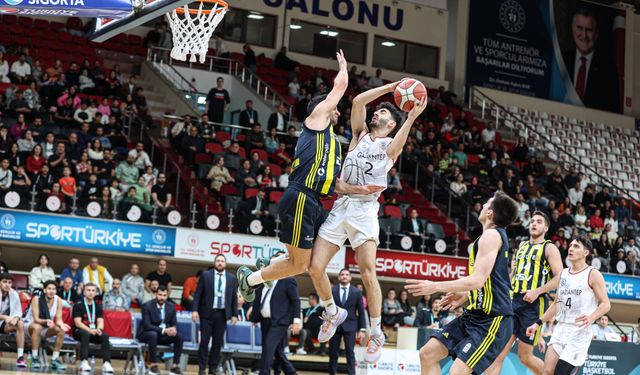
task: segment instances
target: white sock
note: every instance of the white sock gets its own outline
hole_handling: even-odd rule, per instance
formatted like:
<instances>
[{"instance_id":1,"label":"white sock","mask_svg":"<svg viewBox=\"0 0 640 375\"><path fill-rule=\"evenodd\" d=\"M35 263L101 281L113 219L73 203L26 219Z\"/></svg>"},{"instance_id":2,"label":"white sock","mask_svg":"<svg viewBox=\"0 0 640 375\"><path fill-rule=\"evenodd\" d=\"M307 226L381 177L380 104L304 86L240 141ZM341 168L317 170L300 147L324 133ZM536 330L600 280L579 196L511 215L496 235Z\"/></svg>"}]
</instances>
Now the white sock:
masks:
<instances>
[{"instance_id":1,"label":"white sock","mask_svg":"<svg viewBox=\"0 0 640 375\"><path fill-rule=\"evenodd\" d=\"M270 265L272 265L288 259L289 257L287 253L284 253L270 260Z\"/></svg>"},{"instance_id":2,"label":"white sock","mask_svg":"<svg viewBox=\"0 0 640 375\"><path fill-rule=\"evenodd\" d=\"M259 285L265 282L265 281L262 277L262 270L255 272L248 276L247 281L249 285L250 286L254 286Z\"/></svg>"},{"instance_id":3,"label":"white sock","mask_svg":"<svg viewBox=\"0 0 640 375\"><path fill-rule=\"evenodd\" d=\"M17 357L19 358L24 356L24 348L17 348Z\"/></svg>"},{"instance_id":4,"label":"white sock","mask_svg":"<svg viewBox=\"0 0 640 375\"><path fill-rule=\"evenodd\" d=\"M326 311L329 316L333 316L333 315L337 314L337 307L334 301L333 297L332 297L328 300L324 300L322 301L322 305L324 306Z\"/></svg>"},{"instance_id":5,"label":"white sock","mask_svg":"<svg viewBox=\"0 0 640 375\"><path fill-rule=\"evenodd\" d=\"M370 333L372 336L375 335L380 335L382 334L381 325L381 317L373 318L372 316L370 319L371 328L370 326Z\"/></svg>"},{"instance_id":6,"label":"white sock","mask_svg":"<svg viewBox=\"0 0 640 375\"><path fill-rule=\"evenodd\" d=\"M37 358L38 356L38 350L32 350L32 358Z\"/></svg>"},{"instance_id":7,"label":"white sock","mask_svg":"<svg viewBox=\"0 0 640 375\"><path fill-rule=\"evenodd\" d=\"M52 355L52 361L53 361L59 358L60 352L58 351L54 351Z\"/></svg>"}]
</instances>

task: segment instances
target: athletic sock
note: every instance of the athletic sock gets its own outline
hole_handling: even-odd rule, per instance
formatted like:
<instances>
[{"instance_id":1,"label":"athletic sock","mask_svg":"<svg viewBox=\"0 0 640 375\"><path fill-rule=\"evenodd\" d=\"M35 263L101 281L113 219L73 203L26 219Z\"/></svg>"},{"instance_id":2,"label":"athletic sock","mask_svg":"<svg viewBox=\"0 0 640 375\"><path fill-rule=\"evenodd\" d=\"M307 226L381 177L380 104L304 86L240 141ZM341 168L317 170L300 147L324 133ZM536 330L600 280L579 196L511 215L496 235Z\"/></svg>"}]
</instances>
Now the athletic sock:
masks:
<instances>
[{"instance_id":1,"label":"athletic sock","mask_svg":"<svg viewBox=\"0 0 640 375\"><path fill-rule=\"evenodd\" d=\"M54 351L52 355L52 361L54 361L59 358L60 352L58 351Z\"/></svg>"},{"instance_id":2,"label":"athletic sock","mask_svg":"<svg viewBox=\"0 0 640 375\"><path fill-rule=\"evenodd\" d=\"M17 357L19 358L24 356L24 348L17 348Z\"/></svg>"},{"instance_id":3,"label":"athletic sock","mask_svg":"<svg viewBox=\"0 0 640 375\"><path fill-rule=\"evenodd\" d=\"M370 319L371 328L370 326L370 333L372 336L376 335L380 335L382 334L381 325L381 317L373 318L372 316Z\"/></svg>"},{"instance_id":4,"label":"athletic sock","mask_svg":"<svg viewBox=\"0 0 640 375\"><path fill-rule=\"evenodd\" d=\"M338 313L337 312L337 307L334 301L333 297L332 297L328 300L324 300L323 299L322 304L325 308L325 310L329 316L333 316Z\"/></svg>"},{"instance_id":5,"label":"athletic sock","mask_svg":"<svg viewBox=\"0 0 640 375\"><path fill-rule=\"evenodd\" d=\"M249 286L256 286L261 284L265 282L265 281L262 276L262 271L260 270L261 271L254 272L248 276L247 281Z\"/></svg>"},{"instance_id":6,"label":"athletic sock","mask_svg":"<svg viewBox=\"0 0 640 375\"><path fill-rule=\"evenodd\" d=\"M30 351L32 352L32 358L37 358L38 356L38 350L34 350Z\"/></svg>"}]
</instances>

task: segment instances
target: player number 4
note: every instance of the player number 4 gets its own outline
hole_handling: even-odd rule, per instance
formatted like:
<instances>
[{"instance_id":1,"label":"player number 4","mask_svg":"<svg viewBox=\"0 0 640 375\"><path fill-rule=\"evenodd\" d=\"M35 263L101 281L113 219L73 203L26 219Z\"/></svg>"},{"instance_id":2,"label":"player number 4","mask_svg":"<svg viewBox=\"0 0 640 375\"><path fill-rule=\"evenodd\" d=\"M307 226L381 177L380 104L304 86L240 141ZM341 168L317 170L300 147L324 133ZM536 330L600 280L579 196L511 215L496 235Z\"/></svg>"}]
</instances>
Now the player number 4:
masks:
<instances>
[{"instance_id":1,"label":"player number 4","mask_svg":"<svg viewBox=\"0 0 640 375\"><path fill-rule=\"evenodd\" d=\"M570 309L571 309L571 298L568 298L565 303L565 306Z\"/></svg>"}]
</instances>

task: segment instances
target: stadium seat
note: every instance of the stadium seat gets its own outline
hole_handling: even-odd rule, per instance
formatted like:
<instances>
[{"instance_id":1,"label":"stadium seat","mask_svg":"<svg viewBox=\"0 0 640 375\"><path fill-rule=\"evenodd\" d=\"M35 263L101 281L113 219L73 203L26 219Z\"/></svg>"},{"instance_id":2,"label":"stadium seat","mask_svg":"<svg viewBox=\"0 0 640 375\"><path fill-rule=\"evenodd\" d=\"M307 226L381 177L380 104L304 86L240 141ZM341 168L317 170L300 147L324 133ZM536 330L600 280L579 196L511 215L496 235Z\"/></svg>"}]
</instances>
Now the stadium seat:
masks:
<instances>
[{"instance_id":1,"label":"stadium seat","mask_svg":"<svg viewBox=\"0 0 640 375\"><path fill-rule=\"evenodd\" d=\"M259 160L263 161L267 161L269 156L267 152L265 150L259 149L253 149L250 151L250 155L253 155L254 153L258 153L259 157Z\"/></svg>"},{"instance_id":2,"label":"stadium seat","mask_svg":"<svg viewBox=\"0 0 640 375\"><path fill-rule=\"evenodd\" d=\"M278 204L284 192L275 190L269 193L269 198L271 202Z\"/></svg>"},{"instance_id":3,"label":"stadium seat","mask_svg":"<svg viewBox=\"0 0 640 375\"><path fill-rule=\"evenodd\" d=\"M245 199L248 199L253 197L257 195L259 190L260 189L252 188L247 188L244 193Z\"/></svg>"},{"instance_id":4,"label":"stadium seat","mask_svg":"<svg viewBox=\"0 0 640 375\"><path fill-rule=\"evenodd\" d=\"M195 156L195 157L194 161L196 165L207 164L211 164L212 162L212 158L211 154L205 153L197 153Z\"/></svg>"},{"instance_id":5,"label":"stadium seat","mask_svg":"<svg viewBox=\"0 0 640 375\"><path fill-rule=\"evenodd\" d=\"M401 219L402 217L402 213L400 208L396 206L389 205L385 205L384 208L384 215L387 216L394 218L398 218Z\"/></svg>"}]
</instances>

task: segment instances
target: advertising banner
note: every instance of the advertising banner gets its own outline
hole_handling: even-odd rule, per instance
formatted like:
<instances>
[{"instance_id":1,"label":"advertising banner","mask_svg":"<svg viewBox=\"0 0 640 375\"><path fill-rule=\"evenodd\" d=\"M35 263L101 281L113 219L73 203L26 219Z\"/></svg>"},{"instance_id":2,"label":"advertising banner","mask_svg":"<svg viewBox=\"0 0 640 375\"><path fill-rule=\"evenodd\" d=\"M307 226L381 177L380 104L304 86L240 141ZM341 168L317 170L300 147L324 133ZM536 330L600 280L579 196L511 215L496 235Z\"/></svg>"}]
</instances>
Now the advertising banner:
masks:
<instances>
[{"instance_id":1,"label":"advertising banner","mask_svg":"<svg viewBox=\"0 0 640 375\"><path fill-rule=\"evenodd\" d=\"M101 220L82 217L44 214L18 211L0 210L0 240L14 241L24 243L121 252L172 256L175 242L175 228L130 223L117 221Z\"/></svg>"},{"instance_id":2,"label":"advertising banner","mask_svg":"<svg viewBox=\"0 0 640 375\"><path fill-rule=\"evenodd\" d=\"M376 256L376 267L377 275L407 279L427 279L435 281L454 280L463 277L467 275L467 258L460 258L427 254L413 253L396 251L378 250ZM359 273L359 269L357 264L355 251L351 248L346 248L345 267L352 272Z\"/></svg>"},{"instance_id":3,"label":"advertising banner","mask_svg":"<svg viewBox=\"0 0 640 375\"><path fill-rule=\"evenodd\" d=\"M120 18L131 14L133 10L131 0L0 0L0 14L33 15L61 16L68 17L72 16L81 17L105 17Z\"/></svg>"},{"instance_id":4,"label":"advertising banner","mask_svg":"<svg viewBox=\"0 0 640 375\"><path fill-rule=\"evenodd\" d=\"M614 299L620 299L640 301L640 278L621 275L607 274L603 273L607 291L609 298Z\"/></svg>"},{"instance_id":5,"label":"advertising banner","mask_svg":"<svg viewBox=\"0 0 640 375\"><path fill-rule=\"evenodd\" d=\"M420 375L420 362L418 352L414 350L404 350L386 349L382 351L381 357L376 363L368 363L364 362L364 354L367 348L361 347L355 347L356 367L356 375L376 375L413 374Z\"/></svg>"},{"instance_id":6,"label":"advertising banner","mask_svg":"<svg viewBox=\"0 0 640 375\"><path fill-rule=\"evenodd\" d=\"M625 40L625 11L593 2L577 0L488 0L470 2L470 12L466 81L470 87L475 85L607 111L621 113L624 82Z\"/></svg>"},{"instance_id":7,"label":"advertising banner","mask_svg":"<svg viewBox=\"0 0 640 375\"><path fill-rule=\"evenodd\" d=\"M258 257L267 258L280 251L286 252L286 246L275 238L269 237L229 233L217 231L195 230L184 228L177 228L175 257L183 259L198 260L212 264L217 254L224 254L229 264L236 265L254 265ZM337 274L344 266L345 251L343 247L332 260L326 269L328 273Z\"/></svg>"}]
</instances>

